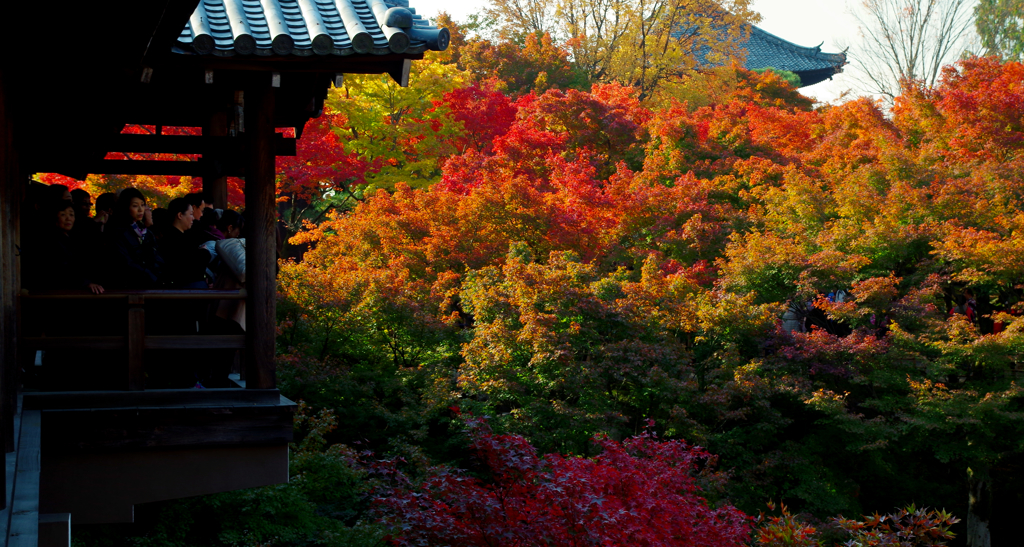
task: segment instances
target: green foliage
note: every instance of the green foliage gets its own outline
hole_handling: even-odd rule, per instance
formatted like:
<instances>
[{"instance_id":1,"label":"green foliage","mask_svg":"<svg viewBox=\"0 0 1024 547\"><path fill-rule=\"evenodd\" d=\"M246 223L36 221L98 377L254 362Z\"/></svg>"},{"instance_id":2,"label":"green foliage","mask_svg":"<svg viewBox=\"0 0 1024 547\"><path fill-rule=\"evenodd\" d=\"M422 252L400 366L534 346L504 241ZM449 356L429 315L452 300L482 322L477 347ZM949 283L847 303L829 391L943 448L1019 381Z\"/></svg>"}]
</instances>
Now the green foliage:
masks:
<instances>
[{"instance_id":1,"label":"green foliage","mask_svg":"<svg viewBox=\"0 0 1024 547\"><path fill-rule=\"evenodd\" d=\"M333 163L324 176L369 170L367 189L350 211L331 210L292 241L311 246L301 260L280 264L279 376L284 393L309 403L289 485L221 496L173 509L190 529L231 542L343 542L368 525L365 493L382 484L353 461L354 444L394 458L410 484L387 483L396 500L418 491L422 477L439 477L437 463L474 469L458 412L487 416L495 429L541 451L593 456L595 434L618 440L640 433L652 419L661 438L704 445L730 479L707 491L710 502L756 513L769 498L786 504L782 516L762 517L763 545L828 545L854 538L866 544L896 543L898 533L942 541L957 525L949 515L917 510L831 525L828 517L876 513L917 503L980 519L965 490L968 485L1007 502L1001 530L1010 530L1024 458L1022 396L1015 380L1024 352L1022 227L1024 155L1024 65L979 57L949 68L937 88L909 87L889 116L866 98L816 109L778 74L729 68L696 75L684 91L699 101L679 103L669 93L642 103L636 90L613 84L564 91L521 81L485 84L485 74L453 67L457 52L469 67L476 51L465 44L448 59L435 58L420 86L404 91L376 78L353 78L330 98L340 116L330 131L358 161ZM211 502L242 523L259 514L260 524L210 525L198 509ZM569 62L553 43L538 41L530 63ZM492 45L510 64L519 68L516 50Z\"/></svg>"},{"instance_id":2,"label":"green foliage","mask_svg":"<svg viewBox=\"0 0 1024 547\"><path fill-rule=\"evenodd\" d=\"M893 545L912 547L943 546L947 545L946 541L954 538L955 534L949 531L950 527L960 521L945 511L923 508L917 509L912 503L909 507L884 516L876 514L862 522L843 519L837 519L837 524L850 534L852 543L867 547Z\"/></svg>"},{"instance_id":3,"label":"green foliage","mask_svg":"<svg viewBox=\"0 0 1024 547\"><path fill-rule=\"evenodd\" d=\"M779 516L767 516L762 512L757 520L758 527L755 531L755 545L762 547L815 547L827 545L853 545L860 547L890 546L907 547L926 547L947 545L946 541L956 537L949 529L960 520L945 511L922 508L918 509L914 504L886 515L875 514L860 521L846 519L841 517L833 519L832 529L826 528L819 530L808 524L798 515L792 515L782 503ZM769 510L775 510L775 503L768 503ZM838 535L846 537L831 537Z\"/></svg>"},{"instance_id":4,"label":"green foliage","mask_svg":"<svg viewBox=\"0 0 1024 547\"><path fill-rule=\"evenodd\" d=\"M1003 59L1011 61L1020 61L1024 55L1024 3L1019 0L980 0L975 9L975 26L988 55L1000 55Z\"/></svg>"},{"instance_id":5,"label":"green foliage","mask_svg":"<svg viewBox=\"0 0 1024 547\"><path fill-rule=\"evenodd\" d=\"M433 101L438 101L445 94L467 81L467 75L453 65L429 60L416 62L416 71L410 74L409 87L401 87L388 75L347 75L343 86L332 90L325 104L348 119L345 127L338 127L334 130L342 137L346 150L378 165L377 169L366 174L366 193L379 188L393 189L395 184L400 181L418 187L424 187L440 179L442 159L455 151L446 140L457 128L451 124L431 123L442 118L444 111L433 108Z\"/></svg>"},{"instance_id":6,"label":"green foliage","mask_svg":"<svg viewBox=\"0 0 1024 547\"><path fill-rule=\"evenodd\" d=\"M757 527L754 534L755 545L763 547L818 547L823 544L816 538L818 530L804 522L797 516L791 514L785 504L780 504L780 516L766 516L762 510L756 521ZM768 506L769 510L775 510L775 504L769 501Z\"/></svg>"},{"instance_id":7,"label":"green foliage","mask_svg":"<svg viewBox=\"0 0 1024 547\"><path fill-rule=\"evenodd\" d=\"M329 446L325 438L336 426L336 417L329 411L313 412L306 404L300 402L296 420L297 433L302 439L290 447L290 482L283 484L155 504L137 508L137 514L142 516L136 524L76 527L73 532L74 544L98 546L133 545L143 547L270 546L383 547L387 529L381 525L364 522L369 484L365 468L356 464L357 454L345 446L336 444Z\"/></svg>"},{"instance_id":8,"label":"green foliage","mask_svg":"<svg viewBox=\"0 0 1024 547\"><path fill-rule=\"evenodd\" d=\"M765 67L767 68L754 69L753 72L760 74L767 72L773 72L789 84L794 88L800 88L802 83L799 75L793 72L785 70L777 69L773 67Z\"/></svg>"},{"instance_id":9,"label":"green foliage","mask_svg":"<svg viewBox=\"0 0 1024 547\"><path fill-rule=\"evenodd\" d=\"M496 430L524 435L540 450L589 454L594 433L624 439L653 418L665 437L700 443L719 456L733 473L721 497L752 513L769 497L816 517L869 512L916 501L966 512L961 482L936 477L963 477L968 467L995 471L1023 450L1003 438L1014 438L1016 396L1007 373L1019 359L1018 325L1012 316L999 316L1004 332L990 335L988 319L946 318L967 283L977 292L980 315L995 298L1004 309L1018 301L1015 210L1023 198L1009 181L1019 154L1012 108L1016 95L991 83L1011 79L1020 67L973 60L948 74L946 88L901 98L892 119L863 99L815 111L777 74L733 70L734 81L704 106L674 104L652 111L621 86L595 86L590 92L553 90L506 103L491 88L452 93L445 104L494 138L447 160L439 185L370 195L349 214L335 215L302 236L316 245L301 262L282 267L282 380L286 389L344 417L335 439L407 453L413 461L461 459L448 406L489 416ZM806 333L779 331L777 319L788 308L819 328ZM500 111L503 122L474 121L470 112ZM935 388L922 391L923 382L945 385L950 394L947 408ZM960 423L992 425L969 433ZM988 94L964 98L980 84ZM984 117L964 105L983 104ZM824 298L842 291L845 301Z\"/></svg>"}]
</instances>

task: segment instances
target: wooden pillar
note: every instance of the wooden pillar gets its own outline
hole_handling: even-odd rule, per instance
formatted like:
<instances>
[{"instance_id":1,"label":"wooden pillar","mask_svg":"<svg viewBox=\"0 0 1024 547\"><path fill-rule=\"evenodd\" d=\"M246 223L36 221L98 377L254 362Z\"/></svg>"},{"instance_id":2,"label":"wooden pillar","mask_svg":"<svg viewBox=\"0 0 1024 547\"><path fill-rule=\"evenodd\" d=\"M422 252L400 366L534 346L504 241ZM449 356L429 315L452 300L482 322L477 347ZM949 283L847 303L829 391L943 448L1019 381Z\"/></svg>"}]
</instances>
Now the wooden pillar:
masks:
<instances>
[{"instance_id":1,"label":"wooden pillar","mask_svg":"<svg viewBox=\"0 0 1024 547\"><path fill-rule=\"evenodd\" d=\"M246 225L249 229L246 244L246 288L248 295L246 306L246 342L245 357L246 387L253 389L268 389L276 387L275 361L276 305L276 219L275 160L273 144L274 130L274 93L268 80L265 86L253 86L245 89L244 108L246 149L245 170Z\"/></svg>"},{"instance_id":2,"label":"wooden pillar","mask_svg":"<svg viewBox=\"0 0 1024 547\"><path fill-rule=\"evenodd\" d=\"M19 323L18 300L21 287L21 267L19 255L20 240L21 207L27 177L19 172L16 164L2 182L2 198L3 219L0 223L0 233L3 241L2 250L4 254L3 267L3 290L2 301L3 327L2 378L0 384L2 391L2 416L5 451L10 452L14 450L14 421L17 410L17 400L20 381L20 366L31 357L30 363L34 363L34 356L21 356L18 349Z\"/></svg>"},{"instance_id":3,"label":"wooden pillar","mask_svg":"<svg viewBox=\"0 0 1024 547\"><path fill-rule=\"evenodd\" d=\"M17 301L20 290L20 261L17 250L20 242L20 217L23 189L26 182L21 171L14 145L14 124L9 89L5 89L5 81L11 81L4 77L4 68L0 66L0 254L0 323L0 397L0 424L5 452L11 452L14 448L14 418L17 411L18 372L19 368L17 341L18 331ZM0 470L4 466L0 458ZM6 480L0 477L0 485ZM0 508L5 503L0 499Z\"/></svg>"},{"instance_id":4,"label":"wooden pillar","mask_svg":"<svg viewBox=\"0 0 1024 547\"><path fill-rule=\"evenodd\" d=\"M211 171L203 176L203 191L212 201L214 208L221 209L226 209L228 200L227 183L227 176L219 176ZM210 123L208 129L208 135L211 137L226 137L228 134L228 125L226 112L219 112L211 116Z\"/></svg>"},{"instance_id":5,"label":"wooden pillar","mask_svg":"<svg viewBox=\"0 0 1024 547\"><path fill-rule=\"evenodd\" d=\"M7 315L9 293L7 285L12 284L17 288L17 259L12 255L7 254L14 251L7 243L9 236L11 241L15 241L15 234L8 234L11 219L7 213L20 207L21 200L11 201L12 188L19 184L19 172L14 155L12 114L7 107L7 100L5 88L4 67L0 65L0 212L0 251L4 256L0 261L0 285L3 291L0 296L0 353L2 357L0 364L0 433L2 433L5 452L12 451L14 446L12 405L7 403L11 398L8 387L14 374L10 369L17 367L16 348L10 346L16 343L16 329L11 329ZM0 508L6 508L6 457L0 457ZM9 358L13 354L15 358Z\"/></svg>"}]
</instances>

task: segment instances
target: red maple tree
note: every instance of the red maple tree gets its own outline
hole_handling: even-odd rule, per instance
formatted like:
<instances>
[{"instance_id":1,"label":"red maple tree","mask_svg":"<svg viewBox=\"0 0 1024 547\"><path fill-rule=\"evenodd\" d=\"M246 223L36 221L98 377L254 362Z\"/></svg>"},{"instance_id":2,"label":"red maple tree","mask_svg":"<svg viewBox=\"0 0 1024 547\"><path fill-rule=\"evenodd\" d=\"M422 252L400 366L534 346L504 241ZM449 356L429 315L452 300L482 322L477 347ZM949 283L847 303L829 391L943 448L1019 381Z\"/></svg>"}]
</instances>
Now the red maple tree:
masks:
<instances>
[{"instance_id":1,"label":"red maple tree","mask_svg":"<svg viewBox=\"0 0 1024 547\"><path fill-rule=\"evenodd\" d=\"M464 473L444 467L433 468L430 478L418 489L395 488L377 501L386 521L402 530L389 539L394 546L445 545L481 546L564 545L728 547L745 545L750 531L750 518L731 506L712 507L701 496L698 474L715 458L702 449L677 441L660 441L650 432L618 443L604 436L593 439L603 453L593 458L549 454L539 458L535 448L519 435L494 435L484 420L469 418L471 449L482 463L487 480L473 478Z\"/></svg>"}]
</instances>

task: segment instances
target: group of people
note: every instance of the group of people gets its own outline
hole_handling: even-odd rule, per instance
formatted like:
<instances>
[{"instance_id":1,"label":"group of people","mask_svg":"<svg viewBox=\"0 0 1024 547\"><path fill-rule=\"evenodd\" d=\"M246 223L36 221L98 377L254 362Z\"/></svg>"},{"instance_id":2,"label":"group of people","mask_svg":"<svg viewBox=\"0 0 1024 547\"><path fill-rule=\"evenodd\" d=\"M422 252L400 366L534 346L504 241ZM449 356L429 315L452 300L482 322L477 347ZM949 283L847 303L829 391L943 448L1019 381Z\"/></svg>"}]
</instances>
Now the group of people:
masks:
<instances>
[{"instance_id":1,"label":"group of people","mask_svg":"<svg viewBox=\"0 0 1024 547\"><path fill-rule=\"evenodd\" d=\"M135 187L96 196L94 214L91 194L83 190L72 190L60 185L32 185L23 212L21 246L23 286L31 290L86 290L99 294L112 290L233 289L245 287L245 223L242 215L235 211L214 209L201 192L171 200L165 208L149 208L146 197ZM146 334L242 334L245 329L244 301L226 299L182 305L180 301L146 303ZM235 350L180 350L178 357L167 351L146 357L147 386L172 387L225 387ZM124 375L116 365L120 358L95 351L95 355L79 355L55 350L46 352L41 361L47 384L69 389L115 385ZM41 322L48 334L108 335L124 323L123 312L96 301L80 300L61 303L62 316L44 315Z\"/></svg>"},{"instance_id":2,"label":"group of people","mask_svg":"<svg viewBox=\"0 0 1024 547\"><path fill-rule=\"evenodd\" d=\"M200 192L171 200L166 208L150 209L144 195L136 188L126 188L117 194L105 193L96 198L95 215L90 215L93 203L88 192L78 189L71 191L59 184L35 189L30 212L32 229L23 231L22 242L25 286L31 289L87 289L97 294L109 289L205 289L213 287L223 275L244 276L244 241L239 239L244 228L244 218L236 211L214 209Z\"/></svg>"}]
</instances>

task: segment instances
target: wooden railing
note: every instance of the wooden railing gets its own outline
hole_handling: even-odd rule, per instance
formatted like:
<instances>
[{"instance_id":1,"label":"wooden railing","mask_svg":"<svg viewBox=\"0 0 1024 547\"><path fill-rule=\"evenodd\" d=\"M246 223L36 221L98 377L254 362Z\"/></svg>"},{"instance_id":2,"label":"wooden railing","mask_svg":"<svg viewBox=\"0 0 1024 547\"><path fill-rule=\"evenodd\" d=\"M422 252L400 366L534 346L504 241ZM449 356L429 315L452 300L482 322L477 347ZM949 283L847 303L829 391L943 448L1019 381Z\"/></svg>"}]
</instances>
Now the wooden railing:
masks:
<instances>
[{"instance_id":1,"label":"wooden railing","mask_svg":"<svg viewBox=\"0 0 1024 547\"><path fill-rule=\"evenodd\" d=\"M87 291L42 291L24 292L20 295L22 315L37 302L43 303L76 302L89 302L113 304L117 301L124 301L127 318L126 328L118 328L116 324L109 326L114 330L124 333L113 335L77 335L73 333L61 332L55 335L46 334L46 328L28 327L29 333L20 337L19 350L81 350L86 351L109 350L127 350L128 390L143 390L145 385L144 352L148 350L209 349L245 349L247 337L243 334L218 335L204 334L171 335L167 334L146 334L146 302L245 300L247 293L243 290L138 290L108 291L98 295Z\"/></svg>"}]
</instances>

